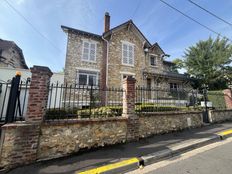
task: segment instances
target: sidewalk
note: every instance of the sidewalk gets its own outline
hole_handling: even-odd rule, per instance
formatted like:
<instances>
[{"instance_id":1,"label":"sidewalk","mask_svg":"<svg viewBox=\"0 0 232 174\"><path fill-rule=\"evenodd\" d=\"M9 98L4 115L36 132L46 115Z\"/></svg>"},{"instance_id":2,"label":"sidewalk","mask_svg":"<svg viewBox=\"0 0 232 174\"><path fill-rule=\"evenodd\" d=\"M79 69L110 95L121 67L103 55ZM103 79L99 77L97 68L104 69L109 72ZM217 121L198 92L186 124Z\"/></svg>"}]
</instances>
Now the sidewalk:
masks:
<instances>
[{"instance_id":1,"label":"sidewalk","mask_svg":"<svg viewBox=\"0 0 232 174\"><path fill-rule=\"evenodd\" d=\"M73 174L73 173L87 170L108 164L114 163L119 161L136 157L147 156L156 152L164 151L168 149L174 149L177 147L183 146L184 144L188 144L192 142L200 141L207 138L215 136L215 133L232 128L232 122L226 122L228 123L217 124L189 130L185 130L181 132L177 132L161 135L154 136L149 138L142 139L139 141L125 144L121 144L102 148L93 150L86 152L80 152L75 155L63 158L47 161L39 162L26 166L21 167L14 169L7 173L12 174L69 174Z\"/></svg>"}]
</instances>

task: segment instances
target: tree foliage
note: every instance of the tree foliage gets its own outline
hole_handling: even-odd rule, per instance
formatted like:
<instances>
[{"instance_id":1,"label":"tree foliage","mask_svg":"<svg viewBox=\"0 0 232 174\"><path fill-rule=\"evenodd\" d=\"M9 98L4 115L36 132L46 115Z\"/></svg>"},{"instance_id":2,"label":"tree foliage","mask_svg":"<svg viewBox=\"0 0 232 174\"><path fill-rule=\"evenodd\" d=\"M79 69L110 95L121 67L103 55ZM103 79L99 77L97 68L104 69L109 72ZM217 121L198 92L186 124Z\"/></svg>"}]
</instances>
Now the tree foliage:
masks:
<instances>
[{"instance_id":1,"label":"tree foliage","mask_svg":"<svg viewBox=\"0 0 232 174\"><path fill-rule=\"evenodd\" d=\"M212 89L220 89L225 87L226 82L230 77L232 80L232 68L229 66L232 61L232 46L227 39L221 39L218 37L214 40L210 37L209 39L204 41L200 41L195 45L190 47L185 51L184 56L184 60L177 59L178 67L184 67L191 76L199 80L200 84L198 85L206 84Z\"/></svg>"}]
</instances>

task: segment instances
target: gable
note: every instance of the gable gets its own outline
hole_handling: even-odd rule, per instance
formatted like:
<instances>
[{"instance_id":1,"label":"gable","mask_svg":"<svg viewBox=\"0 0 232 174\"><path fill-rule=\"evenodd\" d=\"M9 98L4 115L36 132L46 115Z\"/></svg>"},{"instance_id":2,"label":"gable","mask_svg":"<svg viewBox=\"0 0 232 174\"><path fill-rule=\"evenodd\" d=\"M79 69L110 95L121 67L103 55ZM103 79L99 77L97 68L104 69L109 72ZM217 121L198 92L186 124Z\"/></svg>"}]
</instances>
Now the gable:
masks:
<instances>
[{"instance_id":1,"label":"gable","mask_svg":"<svg viewBox=\"0 0 232 174\"><path fill-rule=\"evenodd\" d=\"M107 37L111 35L112 34L116 33L124 29L130 30L140 39L143 44L144 42L144 46L146 47L150 47L151 45L150 43L138 28L133 22L134 21L130 20L120 25L115 27L104 33L103 32L103 37Z\"/></svg>"}]
</instances>

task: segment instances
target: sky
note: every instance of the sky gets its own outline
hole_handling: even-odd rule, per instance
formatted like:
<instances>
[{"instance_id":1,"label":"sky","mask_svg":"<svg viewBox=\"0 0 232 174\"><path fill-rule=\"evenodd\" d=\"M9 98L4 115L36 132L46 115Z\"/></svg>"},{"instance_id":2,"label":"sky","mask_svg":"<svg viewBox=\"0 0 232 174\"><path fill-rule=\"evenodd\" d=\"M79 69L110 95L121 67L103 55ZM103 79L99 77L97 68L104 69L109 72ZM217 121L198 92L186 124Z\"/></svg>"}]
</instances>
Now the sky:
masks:
<instances>
[{"instance_id":1,"label":"sky","mask_svg":"<svg viewBox=\"0 0 232 174\"><path fill-rule=\"evenodd\" d=\"M170 61L176 58L182 58L184 54L185 49L195 44L200 40L205 40L210 36L214 38L218 36L197 24L170 8L158 0L0 0L0 38L13 41L22 49L28 66L32 67L33 65L48 66L52 71L57 72L61 71L64 67L67 42L67 35L62 31L60 26L62 25L102 35L103 31L104 15L106 11L110 13L111 19L111 28L131 19L138 27L148 40L152 43L157 42L166 54L172 55L166 59ZM203 11L186 0L164 0L167 2L198 21L219 33L231 39L232 39L232 27L226 24ZM232 1L228 0L192 0L195 2L219 16L227 21L232 22ZM20 14L14 11L12 7L16 9ZM11 4L11 8L7 2Z\"/></svg>"}]
</instances>

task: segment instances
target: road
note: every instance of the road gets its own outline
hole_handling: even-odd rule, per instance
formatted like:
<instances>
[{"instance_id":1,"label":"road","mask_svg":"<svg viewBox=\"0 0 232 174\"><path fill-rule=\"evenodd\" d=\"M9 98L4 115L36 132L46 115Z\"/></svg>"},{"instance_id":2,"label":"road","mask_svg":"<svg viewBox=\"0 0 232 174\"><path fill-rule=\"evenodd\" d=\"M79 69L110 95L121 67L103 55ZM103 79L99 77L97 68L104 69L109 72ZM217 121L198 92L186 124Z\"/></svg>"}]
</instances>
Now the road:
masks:
<instances>
[{"instance_id":1,"label":"road","mask_svg":"<svg viewBox=\"0 0 232 174\"><path fill-rule=\"evenodd\" d=\"M209 145L196 150L194 150L178 157L177 157L157 163L153 164L142 169L131 172L129 173L132 174L139 174L143 173L150 174L228 174L232 173L232 138L227 139L227 140Z\"/></svg>"}]
</instances>

